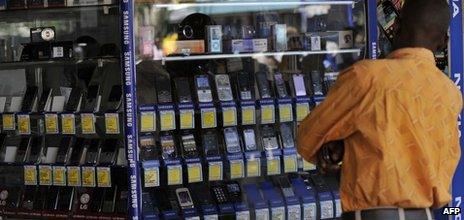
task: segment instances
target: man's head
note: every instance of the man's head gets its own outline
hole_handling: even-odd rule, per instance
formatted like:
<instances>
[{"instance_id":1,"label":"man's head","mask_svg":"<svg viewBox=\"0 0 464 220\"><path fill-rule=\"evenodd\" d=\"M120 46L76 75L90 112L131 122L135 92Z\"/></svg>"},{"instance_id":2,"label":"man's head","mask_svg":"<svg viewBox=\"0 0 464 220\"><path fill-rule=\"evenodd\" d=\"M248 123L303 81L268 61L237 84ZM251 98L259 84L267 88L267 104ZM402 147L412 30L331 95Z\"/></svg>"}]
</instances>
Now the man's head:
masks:
<instances>
[{"instance_id":1,"label":"man's head","mask_svg":"<svg viewBox=\"0 0 464 220\"><path fill-rule=\"evenodd\" d=\"M447 34L450 18L451 17L449 7L446 0L406 0L401 12L398 29L394 38L394 48L398 49L406 47L423 47L435 51L442 49L446 46L448 41Z\"/></svg>"}]
</instances>

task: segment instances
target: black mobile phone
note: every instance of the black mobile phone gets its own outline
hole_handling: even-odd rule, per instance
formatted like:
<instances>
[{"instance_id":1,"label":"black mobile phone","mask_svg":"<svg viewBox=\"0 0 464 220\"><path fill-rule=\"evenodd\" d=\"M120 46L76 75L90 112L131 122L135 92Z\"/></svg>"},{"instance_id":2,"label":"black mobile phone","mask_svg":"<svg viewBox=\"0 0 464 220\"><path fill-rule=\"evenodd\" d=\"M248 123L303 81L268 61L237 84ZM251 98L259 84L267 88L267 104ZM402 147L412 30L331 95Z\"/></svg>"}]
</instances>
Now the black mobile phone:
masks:
<instances>
[{"instance_id":1,"label":"black mobile phone","mask_svg":"<svg viewBox=\"0 0 464 220\"><path fill-rule=\"evenodd\" d=\"M399 15L399 14L393 3L390 1L381 1L377 6L377 13L378 23L381 29L387 38L390 42L393 42L394 34L397 25L396 20Z\"/></svg>"},{"instance_id":2,"label":"black mobile phone","mask_svg":"<svg viewBox=\"0 0 464 220\"><path fill-rule=\"evenodd\" d=\"M277 71L274 75L276 87L277 93L280 99L281 98L288 98L289 96L289 94L287 88L286 83L283 78L283 76L281 73L277 73Z\"/></svg>"},{"instance_id":3,"label":"black mobile phone","mask_svg":"<svg viewBox=\"0 0 464 220\"><path fill-rule=\"evenodd\" d=\"M143 161L147 161L156 159L157 155L156 154L156 144L153 134L146 134L140 136L140 146L139 144L140 152L140 159Z\"/></svg>"},{"instance_id":4,"label":"black mobile phone","mask_svg":"<svg viewBox=\"0 0 464 220\"><path fill-rule=\"evenodd\" d=\"M205 156L214 156L219 155L218 139L218 135L216 131L214 130L208 130L202 134L202 145L204 149L204 152Z\"/></svg>"},{"instance_id":5,"label":"black mobile phone","mask_svg":"<svg viewBox=\"0 0 464 220\"><path fill-rule=\"evenodd\" d=\"M102 203L101 208L99 211L105 213L113 213L115 210L116 196L118 188L116 184L115 186L108 188L106 188L105 187L103 195L104 194Z\"/></svg>"},{"instance_id":6,"label":"black mobile phone","mask_svg":"<svg viewBox=\"0 0 464 220\"><path fill-rule=\"evenodd\" d=\"M237 83L238 81L238 87L239 91L238 91L240 99L243 100L254 100L254 82L253 77L251 74L242 71L238 73L238 78Z\"/></svg>"},{"instance_id":7,"label":"black mobile phone","mask_svg":"<svg viewBox=\"0 0 464 220\"><path fill-rule=\"evenodd\" d=\"M171 83L170 78L168 74L156 74L155 77L155 87L156 87L158 103L170 103L172 102Z\"/></svg>"},{"instance_id":8,"label":"black mobile phone","mask_svg":"<svg viewBox=\"0 0 464 220\"><path fill-rule=\"evenodd\" d=\"M41 137L33 137L32 140L28 157L27 162L32 164L39 163L42 155L43 153L43 138Z\"/></svg>"},{"instance_id":9,"label":"black mobile phone","mask_svg":"<svg viewBox=\"0 0 464 220\"><path fill-rule=\"evenodd\" d=\"M32 111L37 98L38 92L38 87L36 86L27 86L26 91L26 92L22 101L22 105L21 110L23 112L30 112Z\"/></svg>"},{"instance_id":10,"label":"black mobile phone","mask_svg":"<svg viewBox=\"0 0 464 220\"><path fill-rule=\"evenodd\" d=\"M228 192L226 188L223 184L217 184L219 185L212 186L211 190L215 200L217 204L221 204L228 203L229 201Z\"/></svg>"},{"instance_id":11,"label":"black mobile phone","mask_svg":"<svg viewBox=\"0 0 464 220\"><path fill-rule=\"evenodd\" d=\"M75 189L72 187L60 187L56 204L56 209L62 211L67 211L71 210L73 204L75 193Z\"/></svg>"},{"instance_id":12,"label":"black mobile phone","mask_svg":"<svg viewBox=\"0 0 464 220\"><path fill-rule=\"evenodd\" d=\"M226 186L228 194L229 200L233 202L238 202L242 201L242 193L241 188L238 182L234 181L232 182L226 183Z\"/></svg>"},{"instance_id":13,"label":"black mobile phone","mask_svg":"<svg viewBox=\"0 0 464 220\"><path fill-rule=\"evenodd\" d=\"M189 157L193 157L198 156L197 144L196 143L194 134L186 132L181 136L182 142L183 153L185 158Z\"/></svg>"},{"instance_id":14,"label":"black mobile phone","mask_svg":"<svg viewBox=\"0 0 464 220\"><path fill-rule=\"evenodd\" d=\"M33 210L36 204L35 204L37 197L39 187L37 186L25 186L22 193L21 198L20 206L22 209L29 210Z\"/></svg>"},{"instance_id":15,"label":"black mobile phone","mask_svg":"<svg viewBox=\"0 0 464 220\"><path fill-rule=\"evenodd\" d=\"M85 139L83 138L77 138L74 144L71 149L71 155L67 164L70 165L75 166L80 165L84 162L82 160L84 156L84 143Z\"/></svg>"},{"instance_id":16,"label":"black mobile phone","mask_svg":"<svg viewBox=\"0 0 464 220\"><path fill-rule=\"evenodd\" d=\"M75 138L66 136L61 138L56 159L55 163L63 165L66 164L70 156L69 151L70 153L72 142L73 144L74 139Z\"/></svg>"},{"instance_id":17,"label":"black mobile phone","mask_svg":"<svg viewBox=\"0 0 464 220\"><path fill-rule=\"evenodd\" d=\"M101 141L98 139L88 139L87 141L86 139L85 148L87 149L85 157L85 164L88 165L93 165L97 164L98 160L98 158L101 148L100 150Z\"/></svg>"},{"instance_id":18,"label":"black mobile phone","mask_svg":"<svg viewBox=\"0 0 464 220\"><path fill-rule=\"evenodd\" d=\"M173 134L169 132L167 132L165 133L160 135L161 145L162 151L162 155L163 159L176 158L177 156L177 152L174 139Z\"/></svg>"},{"instance_id":19,"label":"black mobile phone","mask_svg":"<svg viewBox=\"0 0 464 220\"><path fill-rule=\"evenodd\" d=\"M120 108L122 99L122 93L123 93L121 85L113 85L112 87L109 95L106 109L109 111L116 111Z\"/></svg>"},{"instance_id":20,"label":"black mobile phone","mask_svg":"<svg viewBox=\"0 0 464 220\"><path fill-rule=\"evenodd\" d=\"M101 148L101 150L99 158L99 165L114 165L116 162L117 155L118 153L119 147L121 144L119 140L117 139L106 139L103 144Z\"/></svg>"},{"instance_id":21,"label":"black mobile phone","mask_svg":"<svg viewBox=\"0 0 464 220\"><path fill-rule=\"evenodd\" d=\"M115 209L115 213L117 213L122 214L127 213L128 208L128 191L126 190L119 190L117 197Z\"/></svg>"},{"instance_id":22,"label":"black mobile phone","mask_svg":"<svg viewBox=\"0 0 464 220\"><path fill-rule=\"evenodd\" d=\"M25 162L27 157L28 157L28 152L30 151L30 147L32 140L32 138L30 137L22 137L18 146L15 161L17 163L23 163Z\"/></svg>"},{"instance_id":23,"label":"black mobile phone","mask_svg":"<svg viewBox=\"0 0 464 220\"><path fill-rule=\"evenodd\" d=\"M312 90L314 95L324 95L324 92L323 83L324 85L322 73L320 71L314 70L315 71L311 71L310 77L311 77L312 86Z\"/></svg>"},{"instance_id":24,"label":"black mobile phone","mask_svg":"<svg viewBox=\"0 0 464 220\"><path fill-rule=\"evenodd\" d=\"M142 195L142 212L150 212L154 211L157 207L156 206L156 198L154 194L154 191L150 190L152 191L147 192L143 192Z\"/></svg>"},{"instance_id":25,"label":"black mobile phone","mask_svg":"<svg viewBox=\"0 0 464 220\"><path fill-rule=\"evenodd\" d=\"M18 208L20 203L22 189L19 187L10 187L4 192L6 190L2 190L1 194L5 197L6 197L6 207L11 208Z\"/></svg>"},{"instance_id":26,"label":"black mobile phone","mask_svg":"<svg viewBox=\"0 0 464 220\"><path fill-rule=\"evenodd\" d=\"M174 80L177 93L178 101L180 103L187 103L192 102L192 99L190 86L189 79L185 77L180 77L182 78L175 78Z\"/></svg>"},{"instance_id":27,"label":"black mobile phone","mask_svg":"<svg viewBox=\"0 0 464 220\"><path fill-rule=\"evenodd\" d=\"M282 143L284 148L294 148L295 146L293 131L292 124L290 123L281 123L280 126L280 131Z\"/></svg>"},{"instance_id":28,"label":"black mobile phone","mask_svg":"<svg viewBox=\"0 0 464 220\"><path fill-rule=\"evenodd\" d=\"M77 87L72 88L72 89L67 102L65 106L65 111L72 112L74 112L78 110L79 103L81 102L82 96L82 89L78 87Z\"/></svg>"},{"instance_id":29,"label":"black mobile phone","mask_svg":"<svg viewBox=\"0 0 464 220\"><path fill-rule=\"evenodd\" d=\"M256 78L261 99L272 98L271 90L270 87L269 82L267 79L267 73L264 71L260 71L256 73Z\"/></svg>"},{"instance_id":30,"label":"black mobile phone","mask_svg":"<svg viewBox=\"0 0 464 220\"><path fill-rule=\"evenodd\" d=\"M104 196L103 198L104 193L104 189L102 188L95 188L89 203L89 211L94 213L99 212L100 209L101 211L101 205L102 207Z\"/></svg>"},{"instance_id":31,"label":"black mobile phone","mask_svg":"<svg viewBox=\"0 0 464 220\"><path fill-rule=\"evenodd\" d=\"M86 93L85 100L84 108L80 108L87 112L94 112L98 109L97 107L98 101L98 97L100 93L100 85L89 85L89 86Z\"/></svg>"},{"instance_id":32,"label":"black mobile phone","mask_svg":"<svg viewBox=\"0 0 464 220\"><path fill-rule=\"evenodd\" d=\"M44 198L45 203L43 207L43 210L52 211L57 209L57 205L60 188L55 186L51 186L50 188L49 186L47 193L46 193L42 196L46 197Z\"/></svg>"},{"instance_id":33,"label":"black mobile phone","mask_svg":"<svg viewBox=\"0 0 464 220\"><path fill-rule=\"evenodd\" d=\"M43 90L40 99L38 103L38 107L37 109L38 111L42 111L47 112L45 111L50 111L50 109L46 109L47 102L51 99L52 91L52 89L48 88L43 88Z\"/></svg>"}]
</instances>

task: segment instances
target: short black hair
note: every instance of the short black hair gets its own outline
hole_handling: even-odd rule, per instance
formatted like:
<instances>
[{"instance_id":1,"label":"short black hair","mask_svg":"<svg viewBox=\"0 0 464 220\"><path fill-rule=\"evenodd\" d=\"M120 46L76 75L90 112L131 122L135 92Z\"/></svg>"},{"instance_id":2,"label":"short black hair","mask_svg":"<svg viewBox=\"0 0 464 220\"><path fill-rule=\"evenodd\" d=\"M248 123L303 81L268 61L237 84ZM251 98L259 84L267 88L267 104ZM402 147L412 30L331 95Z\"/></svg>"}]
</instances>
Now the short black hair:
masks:
<instances>
[{"instance_id":1,"label":"short black hair","mask_svg":"<svg viewBox=\"0 0 464 220\"><path fill-rule=\"evenodd\" d=\"M421 30L427 33L433 32L446 33L448 29L451 16L449 6L446 0L406 0L403 7L401 11L401 20L400 25L404 28L408 28L408 30Z\"/></svg>"}]
</instances>

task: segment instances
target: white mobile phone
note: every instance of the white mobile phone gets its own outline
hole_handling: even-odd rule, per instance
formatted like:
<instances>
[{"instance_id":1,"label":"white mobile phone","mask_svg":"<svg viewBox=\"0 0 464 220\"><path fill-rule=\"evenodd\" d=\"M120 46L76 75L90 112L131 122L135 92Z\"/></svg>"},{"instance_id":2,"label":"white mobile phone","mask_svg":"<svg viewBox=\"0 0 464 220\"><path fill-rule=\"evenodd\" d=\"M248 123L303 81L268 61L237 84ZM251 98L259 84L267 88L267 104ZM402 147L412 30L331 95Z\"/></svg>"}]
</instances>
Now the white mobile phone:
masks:
<instances>
[{"instance_id":1,"label":"white mobile phone","mask_svg":"<svg viewBox=\"0 0 464 220\"><path fill-rule=\"evenodd\" d=\"M296 96L306 96L306 90L304 82L304 78L303 75L299 74L295 74L294 76L293 74L293 80L295 91Z\"/></svg>"}]
</instances>

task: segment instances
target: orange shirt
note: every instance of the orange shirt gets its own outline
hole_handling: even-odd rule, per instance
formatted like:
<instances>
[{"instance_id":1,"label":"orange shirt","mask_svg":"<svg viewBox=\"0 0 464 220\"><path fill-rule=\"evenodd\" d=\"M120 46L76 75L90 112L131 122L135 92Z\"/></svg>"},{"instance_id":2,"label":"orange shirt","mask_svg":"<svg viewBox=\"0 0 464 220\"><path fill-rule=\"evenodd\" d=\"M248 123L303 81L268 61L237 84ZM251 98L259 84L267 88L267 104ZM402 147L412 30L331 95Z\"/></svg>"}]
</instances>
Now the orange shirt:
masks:
<instances>
[{"instance_id":1,"label":"orange shirt","mask_svg":"<svg viewBox=\"0 0 464 220\"><path fill-rule=\"evenodd\" d=\"M366 60L358 62L340 74L338 79L323 102L301 123L298 133L298 152L307 160L314 163L316 159L315 155L324 143L336 140L344 140L345 150L343 161L340 194L344 212L384 206L394 206L406 208L443 206L450 201L450 184L460 156L457 119L462 107L462 96L451 80L436 67L432 51L421 48L406 48L392 52L387 59L377 60Z\"/></svg>"}]
</instances>

